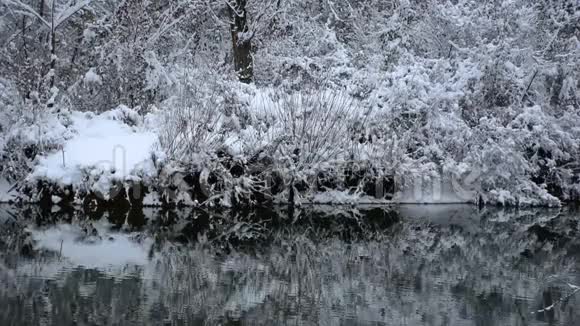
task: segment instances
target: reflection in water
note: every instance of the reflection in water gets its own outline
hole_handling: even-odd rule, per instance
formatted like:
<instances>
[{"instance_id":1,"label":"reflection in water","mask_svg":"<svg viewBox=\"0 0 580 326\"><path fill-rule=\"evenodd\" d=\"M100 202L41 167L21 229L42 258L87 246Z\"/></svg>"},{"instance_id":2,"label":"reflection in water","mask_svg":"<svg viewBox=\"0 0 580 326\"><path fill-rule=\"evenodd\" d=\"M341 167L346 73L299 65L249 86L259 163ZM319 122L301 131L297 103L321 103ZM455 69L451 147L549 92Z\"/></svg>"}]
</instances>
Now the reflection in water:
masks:
<instances>
[{"instance_id":1,"label":"reflection in water","mask_svg":"<svg viewBox=\"0 0 580 326\"><path fill-rule=\"evenodd\" d=\"M374 208L341 210L328 207L306 208L289 217L283 211L269 210L242 212L205 212L185 209L177 212L146 210L140 214L128 213L125 220L109 217L86 219L78 212L56 218L64 223L46 225L34 209L19 210L11 207L0 209L0 222L6 225L0 235L0 245L4 252L0 266L0 325L486 325L575 325L580 318L577 296L560 301L574 290L566 283L579 284L578 259L580 255L576 212L569 210L478 210L470 206L402 206L393 211ZM8 229L27 226L34 245L32 257L8 254L26 243ZM556 308L543 313L531 313L554 303Z\"/></svg>"}]
</instances>

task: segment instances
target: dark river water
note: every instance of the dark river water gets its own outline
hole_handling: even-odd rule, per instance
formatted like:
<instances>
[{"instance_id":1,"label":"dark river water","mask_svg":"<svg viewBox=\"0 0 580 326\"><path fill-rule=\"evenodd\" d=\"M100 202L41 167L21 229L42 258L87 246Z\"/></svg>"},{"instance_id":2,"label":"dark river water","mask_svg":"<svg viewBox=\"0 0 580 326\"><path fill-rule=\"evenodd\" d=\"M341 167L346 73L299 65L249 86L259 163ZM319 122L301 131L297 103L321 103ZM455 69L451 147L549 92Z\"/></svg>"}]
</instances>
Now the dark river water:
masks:
<instances>
[{"instance_id":1,"label":"dark river water","mask_svg":"<svg viewBox=\"0 0 580 326\"><path fill-rule=\"evenodd\" d=\"M34 207L0 206L0 325L426 325L580 325L580 294L576 285L580 285L580 236L578 228L579 213L576 209L506 210L457 205L369 207L307 207L288 212L285 208L244 211L203 211L188 209L169 211L146 209L118 213L102 212L86 213L76 209L43 211Z\"/></svg>"}]
</instances>

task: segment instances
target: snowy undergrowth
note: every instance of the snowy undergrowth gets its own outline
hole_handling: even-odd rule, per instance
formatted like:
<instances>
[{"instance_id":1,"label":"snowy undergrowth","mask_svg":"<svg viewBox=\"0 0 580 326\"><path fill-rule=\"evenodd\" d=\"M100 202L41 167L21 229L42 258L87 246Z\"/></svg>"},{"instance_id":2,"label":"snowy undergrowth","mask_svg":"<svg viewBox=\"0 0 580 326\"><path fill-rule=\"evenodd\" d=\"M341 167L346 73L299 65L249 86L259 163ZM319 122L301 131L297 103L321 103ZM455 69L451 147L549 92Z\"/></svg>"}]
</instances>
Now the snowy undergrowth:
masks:
<instances>
[{"instance_id":1,"label":"snowy undergrowth","mask_svg":"<svg viewBox=\"0 0 580 326\"><path fill-rule=\"evenodd\" d=\"M117 184L140 183L149 188L145 203L155 205L170 201L190 205L205 203L229 206L239 203L254 204L265 201L305 203L343 203L389 201L412 203L484 202L489 204L531 206L557 206L564 200L578 200L580 192L579 163L580 113L573 105L553 107L547 104L524 103L517 93L495 101L493 106L484 106L489 92L512 92L510 84L489 85L490 73L500 78L523 74L524 65L510 62L518 59L505 54L506 63L496 63L496 72L489 72L487 60L472 53L460 52L453 58L420 58L406 50L398 54L398 64L384 71L369 70L365 78L374 84L362 98L351 88L328 82L308 92L244 85L221 78L201 85L197 82L207 71L181 72L169 97L144 115L140 108L121 107L100 114L63 111L59 113L40 111L32 105L21 117L14 110L26 106L13 97L3 99L9 109L3 112L9 122L2 125L3 178L8 185L25 178L28 183L43 180L62 186L70 185L82 193L96 192L107 198L110 189ZM350 80L364 80L356 70ZM33 149L30 158L26 156L28 146Z\"/></svg>"},{"instance_id":2,"label":"snowy undergrowth","mask_svg":"<svg viewBox=\"0 0 580 326\"><path fill-rule=\"evenodd\" d=\"M10 81L0 77L0 201L4 202L15 200L18 195L17 188L35 167L35 158L39 155L47 154L59 148L65 141L71 137L71 131L67 128L69 121L62 115L49 112L46 108L38 104L34 99L35 94L31 94L31 99L23 100L14 86Z\"/></svg>"},{"instance_id":3,"label":"snowy undergrowth","mask_svg":"<svg viewBox=\"0 0 580 326\"><path fill-rule=\"evenodd\" d=\"M182 155L179 159L203 167L211 160L237 162L251 175L237 180L229 166L223 170L224 182L243 195L244 189L260 186L257 181L278 177L285 186L279 197L286 199L294 192L294 202L352 202L369 200L361 186L366 182L372 183L384 177L392 178L395 185L394 201L414 203L486 202L490 204L532 206L544 205L557 206L561 200L574 200L578 195L578 147L580 115L571 108L555 115L539 105L498 109L474 122L466 119L465 109L460 106L469 94L462 91L471 80L482 76L472 71L480 69L475 64L453 73L446 70L444 61L430 61L414 67L426 71L423 75L394 72L392 81L403 80L404 85L379 87L369 100L359 101L331 87L311 93L281 92L247 86L239 87L228 99L224 97L186 107L167 111L171 119L162 129L170 135L167 139L180 139L185 146L173 151ZM347 179L354 176L364 181L350 187ZM437 79L439 73L450 74L447 79ZM431 65L434 70L424 70Z\"/></svg>"},{"instance_id":4,"label":"snowy undergrowth","mask_svg":"<svg viewBox=\"0 0 580 326\"><path fill-rule=\"evenodd\" d=\"M205 203L229 206L239 203L257 204L256 194L265 195L265 201L305 203L332 203L387 202L424 203L476 202L481 200L490 204L532 206L558 206L561 200L573 200L578 193L577 160L580 119L578 112L566 111L560 116L547 115L539 105L515 110L504 122L492 117L482 117L475 126L465 121L458 109L416 110L381 109L330 89L319 93L286 93L242 85L228 95L180 93L144 116L124 106L100 114L77 112L41 115L43 122L5 134L4 139L18 137L31 144L48 143L29 164L30 172L24 175L26 184L34 184L39 180L54 184L63 189L68 185L79 194L96 193L106 199L117 184L142 184L153 192L147 194L145 204L158 205L169 201L189 205ZM13 184L4 177L2 189L11 189ZM2 200L15 198L4 194ZM35 135L34 130L45 131ZM200 179L187 181L187 177Z\"/></svg>"}]
</instances>

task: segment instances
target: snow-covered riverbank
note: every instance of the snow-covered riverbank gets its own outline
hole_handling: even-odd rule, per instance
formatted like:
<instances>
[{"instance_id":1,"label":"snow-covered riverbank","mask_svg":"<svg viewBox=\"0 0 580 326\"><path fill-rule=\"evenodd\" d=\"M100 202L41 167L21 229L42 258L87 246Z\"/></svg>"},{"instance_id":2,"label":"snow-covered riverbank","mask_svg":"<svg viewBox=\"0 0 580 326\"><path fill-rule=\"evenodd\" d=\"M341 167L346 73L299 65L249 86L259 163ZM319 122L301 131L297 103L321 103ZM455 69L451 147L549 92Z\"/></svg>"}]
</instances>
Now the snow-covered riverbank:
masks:
<instances>
[{"instance_id":1,"label":"snow-covered riverbank","mask_svg":"<svg viewBox=\"0 0 580 326\"><path fill-rule=\"evenodd\" d=\"M523 161L525 154L501 152L484 154L491 162L472 160L482 153L470 152L462 162L449 158L442 162L431 161L400 151L406 144L396 144L396 134L390 134L394 139L384 139L372 134L363 140L356 138L352 127L361 116L347 107L352 102L336 103L343 98L331 94L318 99L334 105L324 113L312 116L311 109L323 107L304 96L288 98L276 104L271 98L257 97L251 100L243 126L238 115L223 116L209 112L207 106L152 111L144 115L123 106L103 113L73 112L49 114L37 135L28 136L33 140L20 139L36 153L26 163L29 167L21 179L8 181L4 176L0 185L0 201L40 202L44 204L125 205L182 205L239 206L281 203L361 204L366 203L477 203L529 206L559 206L561 201L577 197L578 178L573 173L554 187L538 177L553 170L543 170L548 158L546 150L540 147L530 161ZM518 124L540 123L530 108L515 119L510 133L518 132ZM301 135L296 135L292 122L299 124ZM551 139L549 134L538 140L546 142ZM506 161L509 157L521 156L515 161ZM292 111L287 106L294 102L296 109ZM294 116L286 116L286 110L291 111ZM497 133L489 130L489 137ZM563 148L553 147L552 152Z\"/></svg>"}]
</instances>

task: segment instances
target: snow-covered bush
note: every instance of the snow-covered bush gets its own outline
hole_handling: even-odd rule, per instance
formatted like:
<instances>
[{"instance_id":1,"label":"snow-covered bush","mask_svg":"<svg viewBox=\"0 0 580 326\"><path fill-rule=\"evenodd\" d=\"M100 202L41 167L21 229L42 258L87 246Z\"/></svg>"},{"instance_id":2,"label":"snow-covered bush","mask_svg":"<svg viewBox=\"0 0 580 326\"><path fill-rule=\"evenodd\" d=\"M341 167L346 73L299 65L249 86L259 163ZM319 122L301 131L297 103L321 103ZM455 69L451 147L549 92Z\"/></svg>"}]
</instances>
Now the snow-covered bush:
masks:
<instances>
[{"instance_id":1,"label":"snow-covered bush","mask_svg":"<svg viewBox=\"0 0 580 326\"><path fill-rule=\"evenodd\" d=\"M21 181L33 169L35 156L58 149L69 135L67 128L67 117L65 113L57 115L47 111L44 105L40 104L37 99L23 100L18 92L10 81L0 78L0 115L0 178L12 182Z\"/></svg>"},{"instance_id":2,"label":"snow-covered bush","mask_svg":"<svg viewBox=\"0 0 580 326\"><path fill-rule=\"evenodd\" d=\"M210 158L224 141L224 136L222 132L223 99L219 97L217 93L206 94L182 88L178 94L164 103L166 110L161 113L162 119L159 137L161 147L167 153L168 157L177 161L190 162L197 156L209 155Z\"/></svg>"},{"instance_id":3,"label":"snow-covered bush","mask_svg":"<svg viewBox=\"0 0 580 326\"><path fill-rule=\"evenodd\" d=\"M330 91L323 91L310 94L306 93L286 94L273 94L271 101L265 101L263 110L264 118L261 122L270 129L269 134L273 141L280 141L276 155L277 160L299 166L308 166L352 159L348 155L354 143L350 134L359 116L360 111L351 98L341 93Z\"/></svg>"}]
</instances>

